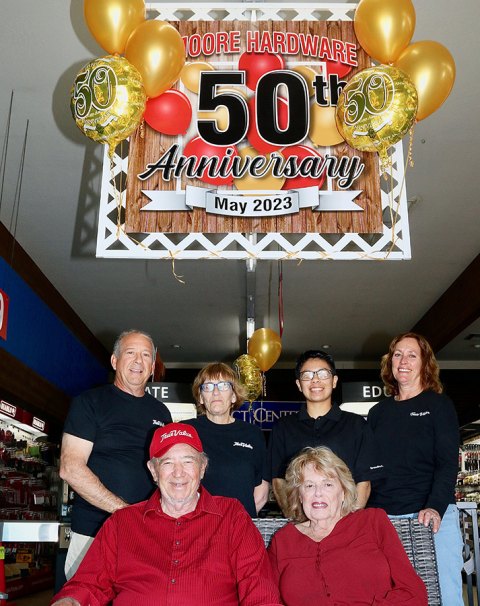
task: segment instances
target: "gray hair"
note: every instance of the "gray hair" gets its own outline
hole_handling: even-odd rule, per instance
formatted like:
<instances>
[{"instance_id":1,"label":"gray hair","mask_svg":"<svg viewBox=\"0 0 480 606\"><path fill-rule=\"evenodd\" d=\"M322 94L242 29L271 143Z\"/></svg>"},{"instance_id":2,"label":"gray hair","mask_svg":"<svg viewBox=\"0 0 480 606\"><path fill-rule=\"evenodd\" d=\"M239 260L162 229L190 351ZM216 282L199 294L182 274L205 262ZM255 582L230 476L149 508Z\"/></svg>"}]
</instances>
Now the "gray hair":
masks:
<instances>
[{"instance_id":1,"label":"gray hair","mask_svg":"<svg viewBox=\"0 0 480 606\"><path fill-rule=\"evenodd\" d=\"M151 343L152 349L152 359L155 360L156 354L156 348L151 335L141 330L133 329L129 329L119 334L114 344L112 354L117 358L119 358L121 351L121 345L124 338L130 335L134 334L138 334L143 336L148 339Z\"/></svg>"}]
</instances>

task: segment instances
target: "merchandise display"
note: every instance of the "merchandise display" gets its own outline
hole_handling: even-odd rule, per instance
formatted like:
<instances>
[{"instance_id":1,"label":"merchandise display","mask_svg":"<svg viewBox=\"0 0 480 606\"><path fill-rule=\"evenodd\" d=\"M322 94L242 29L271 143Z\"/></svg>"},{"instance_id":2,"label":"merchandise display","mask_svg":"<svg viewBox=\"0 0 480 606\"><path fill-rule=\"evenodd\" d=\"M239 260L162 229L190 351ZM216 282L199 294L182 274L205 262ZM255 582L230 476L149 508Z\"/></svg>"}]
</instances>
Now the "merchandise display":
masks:
<instances>
[{"instance_id":1,"label":"merchandise display","mask_svg":"<svg viewBox=\"0 0 480 606\"><path fill-rule=\"evenodd\" d=\"M29 521L44 520L53 521L57 519L59 478L57 465L55 465L58 447L47 442L35 440L35 434L0 420L0 520L24 520ZM9 542L4 544L5 552L5 574L6 592L11 599L52 587L54 580L54 568L56 545L51 543L31 543Z\"/></svg>"}]
</instances>

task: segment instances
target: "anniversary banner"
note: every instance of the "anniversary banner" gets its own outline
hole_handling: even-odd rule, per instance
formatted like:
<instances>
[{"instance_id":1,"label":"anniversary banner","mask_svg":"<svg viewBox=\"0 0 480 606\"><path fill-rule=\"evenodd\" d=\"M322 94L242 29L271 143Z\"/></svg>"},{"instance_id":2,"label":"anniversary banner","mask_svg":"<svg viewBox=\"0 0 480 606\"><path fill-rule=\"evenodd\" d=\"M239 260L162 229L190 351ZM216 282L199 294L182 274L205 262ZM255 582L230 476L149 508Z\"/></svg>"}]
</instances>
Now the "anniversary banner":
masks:
<instances>
[{"instance_id":1,"label":"anniversary banner","mask_svg":"<svg viewBox=\"0 0 480 606\"><path fill-rule=\"evenodd\" d=\"M187 64L175 88L187 97L192 109L192 116L185 136L167 136L146 124L131 137L129 156L126 217L126 232L204 233L253 232L301 233L306 232L333 233L346 232L377 233L382 231L378 165L376 154L362 153L349 147L335 130L335 108L339 94L346 82L342 74L352 75L372 63L357 43L352 22L290 21L230 22L180 21L175 24L185 43Z\"/></svg>"},{"instance_id":2,"label":"anniversary banner","mask_svg":"<svg viewBox=\"0 0 480 606\"><path fill-rule=\"evenodd\" d=\"M143 123L111 155L105 150L96 256L133 258L394 259L411 258L401 142L391 146L388 180L382 177L378 154L349 147L336 126L336 111L341 92L354 76L372 66L372 61L355 37L352 19L355 7L349 4L319 5L298 4L293 8L271 4L194 5L182 8L177 4L150 3L150 15L176 27L183 41L187 61L176 84L156 99L148 99ZM383 110L391 100L372 78L349 96L349 111L370 111L373 94ZM155 102L162 104L163 117L155 114Z\"/></svg>"}]
</instances>

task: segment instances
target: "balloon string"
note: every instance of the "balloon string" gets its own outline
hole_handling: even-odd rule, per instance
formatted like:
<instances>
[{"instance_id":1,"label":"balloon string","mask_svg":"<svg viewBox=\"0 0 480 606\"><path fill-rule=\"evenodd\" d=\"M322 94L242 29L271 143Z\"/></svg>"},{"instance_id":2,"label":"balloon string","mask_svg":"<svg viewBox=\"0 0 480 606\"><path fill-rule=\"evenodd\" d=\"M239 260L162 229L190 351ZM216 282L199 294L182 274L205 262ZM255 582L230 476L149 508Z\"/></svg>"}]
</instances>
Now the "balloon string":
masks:
<instances>
[{"instance_id":1,"label":"balloon string","mask_svg":"<svg viewBox=\"0 0 480 606\"><path fill-rule=\"evenodd\" d=\"M266 377L264 372L262 370L262 397L265 398L266 396Z\"/></svg>"},{"instance_id":2,"label":"balloon string","mask_svg":"<svg viewBox=\"0 0 480 606\"><path fill-rule=\"evenodd\" d=\"M185 276L176 274L175 269L175 257L176 253L169 251L169 254L171 258L172 268L172 273L176 280L182 284L185 284L185 282L182 278Z\"/></svg>"},{"instance_id":3,"label":"balloon string","mask_svg":"<svg viewBox=\"0 0 480 606\"><path fill-rule=\"evenodd\" d=\"M284 323L284 317L283 294L283 264L281 260L278 262L279 272L278 295L278 308L279 330L280 339L283 335Z\"/></svg>"}]
</instances>

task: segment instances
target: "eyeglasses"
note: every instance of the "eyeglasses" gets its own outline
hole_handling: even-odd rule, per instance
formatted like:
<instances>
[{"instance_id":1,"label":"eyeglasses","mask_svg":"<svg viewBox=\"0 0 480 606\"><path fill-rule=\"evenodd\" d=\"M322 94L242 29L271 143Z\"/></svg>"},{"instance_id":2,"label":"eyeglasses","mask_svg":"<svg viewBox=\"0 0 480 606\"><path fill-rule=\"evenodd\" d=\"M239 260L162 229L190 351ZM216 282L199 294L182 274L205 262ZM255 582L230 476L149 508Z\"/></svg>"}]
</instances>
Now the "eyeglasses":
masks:
<instances>
[{"instance_id":1,"label":"eyeglasses","mask_svg":"<svg viewBox=\"0 0 480 606\"><path fill-rule=\"evenodd\" d=\"M200 387L201 391L206 392L213 392L216 386L219 391L227 391L233 387L232 382L222 381L221 382L215 383L211 382L207 382L200 385Z\"/></svg>"},{"instance_id":2,"label":"eyeglasses","mask_svg":"<svg viewBox=\"0 0 480 606\"><path fill-rule=\"evenodd\" d=\"M326 380L335 374L333 370L324 368L322 368L315 371L308 370L300 372L299 377L301 381L309 381L313 380L316 375L320 380Z\"/></svg>"}]
</instances>

